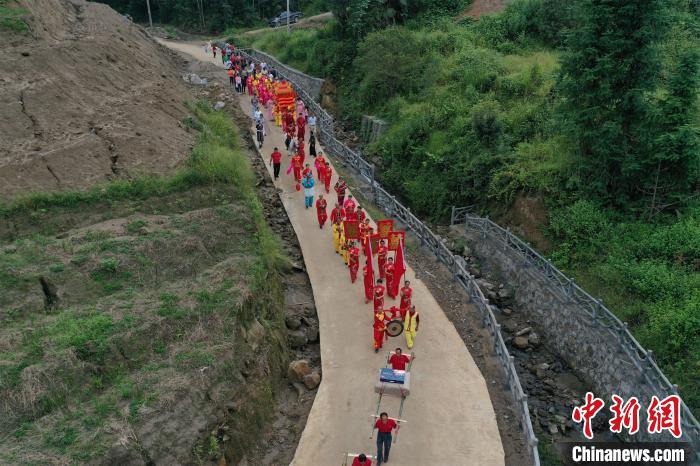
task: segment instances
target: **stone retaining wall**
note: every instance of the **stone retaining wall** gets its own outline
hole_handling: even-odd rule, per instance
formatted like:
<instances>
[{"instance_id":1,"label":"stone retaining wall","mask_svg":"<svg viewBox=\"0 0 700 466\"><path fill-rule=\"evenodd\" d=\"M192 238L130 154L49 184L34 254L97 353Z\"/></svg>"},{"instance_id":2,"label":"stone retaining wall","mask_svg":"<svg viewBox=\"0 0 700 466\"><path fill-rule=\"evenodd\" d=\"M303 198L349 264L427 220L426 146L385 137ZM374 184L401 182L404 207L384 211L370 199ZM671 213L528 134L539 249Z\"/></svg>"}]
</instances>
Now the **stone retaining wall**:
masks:
<instances>
[{"instance_id":1,"label":"stone retaining wall","mask_svg":"<svg viewBox=\"0 0 700 466\"><path fill-rule=\"evenodd\" d=\"M650 353L644 354L630 345L625 331L609 319L604 312L600 312L590 306L590 302L578 299L572 292L574 285L572 281L563 283L549 274L550 267L540 267L519 245L511 244L506 236L490 232L483 228L485 218L477 221L472 218L472 224L468 218L466 223L455 227L463 231L472 254L480 263L481 269L497 276L515 289L515 301L519 307L519 311L539 326L549 345L580 375L596 390L595 394L606 401L606 411L609 407L611 394L617 394L626 400L633 396L637 397L641 403L640 421L642 428L630 441L675 441L671 435L651 435L646 432L646 409L652 394L662 398L677 391L675 387L671 388L660 380L658 370L652 360ZM683 441L689 442L697 448L699 444L697 425L687 412L682 412ZM689 464L697 464L698 459L696 455Z\"/></svg>"}]
</instances>

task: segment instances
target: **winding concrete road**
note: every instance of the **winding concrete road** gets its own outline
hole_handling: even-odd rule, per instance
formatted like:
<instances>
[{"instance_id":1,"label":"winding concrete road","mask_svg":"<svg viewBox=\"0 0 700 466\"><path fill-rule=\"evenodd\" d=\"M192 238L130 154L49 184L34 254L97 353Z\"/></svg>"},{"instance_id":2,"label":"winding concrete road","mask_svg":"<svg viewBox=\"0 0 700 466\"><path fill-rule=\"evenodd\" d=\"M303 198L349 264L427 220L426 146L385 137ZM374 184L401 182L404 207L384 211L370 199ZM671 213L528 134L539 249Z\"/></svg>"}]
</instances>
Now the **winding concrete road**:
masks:
<instances>
[{"instance_id":1,"label":"winding concrete road","mask_svg":"<svg viewBox=\"0 0 700 466\"><path fill-rule=\"evenodd\" d=\"M285 174L290 159L285 156L278 186L282 200L299 240L312 286L320 324L322 366L323 378L292 463L296 466L328 466L342 464L346 451L376 454L375 440L369 437L377 400L373 387L387 352L375 354L372 348L373 305L365 304L361 275L355 284L351 284L348 269L334 250L330 224L319 230L314 209L304 209L303 193L296 191L292 177ZM426 287L409 267L405 277L412 282L415 304L421 315L421 323L414 348L417 357L413 366L411 394L406 401L402 418L406 420L391 451L391 464L409 466L504 465L504 455L496 420L484 379L455 329ZM186 53L200 60L222 65L204 54L201 44L160 41L171 48ZM260 153L267 164L274 146L284 149L281 128L273 126ZM396 417L399 400L385 396L381 408ZM402 336L388 340L385 349L407 348ZM250 98L244 95L238 100L244 111L251 116ZM328 196L330 209L336 196ZM393 304L387 296L384 303Z\"/></svg>"}]
</instances>

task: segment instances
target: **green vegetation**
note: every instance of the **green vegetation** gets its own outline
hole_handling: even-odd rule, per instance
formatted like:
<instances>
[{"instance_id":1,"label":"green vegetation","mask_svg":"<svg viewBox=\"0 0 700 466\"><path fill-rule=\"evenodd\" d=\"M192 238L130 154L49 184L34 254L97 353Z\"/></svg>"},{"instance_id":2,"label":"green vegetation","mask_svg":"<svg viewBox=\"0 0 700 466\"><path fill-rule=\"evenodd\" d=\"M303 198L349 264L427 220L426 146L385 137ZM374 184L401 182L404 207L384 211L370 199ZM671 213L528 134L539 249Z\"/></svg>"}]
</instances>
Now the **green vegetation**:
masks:
<instances>
[{"instance_id":1,"label":"green vegetation","mask_svg":"<svg viewBox=\"0 0 700 466\"><path fill-rule=\"evenodd\" d=\"M554 262L620 315L644 346L653 350L663 370L677 383L686 402L697 412L700 408L700 261L698 242L700 238L700 169L698 91L700 11L694 2L631 1L627 2L515 0L501 13L459 23L434 6L389 23L374 9L366 23L352 18L360 8L383 8L375 3L349 0L343 17L339 2L333 2L338 21L318 30L293 31L291 36L273 32L236 38L238 43L259 48L304 71L332 80L337 88L336 104L339 115L357 125L362 114L377 115L390 123L389 130L363 153L377 163L379 180L423 218L445 222L452 206L475 205L481 212L506 223L515 216L518 199L537 199L536 206L549 219L547 225L525 225L529 240L540 243Z\"/></svg>"},{"instance_id":2,"label":"green vegetation","mask_svg":"<svg viewBox=\"0 0 700 466\"><path fill-rule=\"evenodd\" d=\"M190 423L191 419L172 417L171 402L184 391L210 390L227 400L238 399L253 423L233 424L227 432L237 450L226 454L235 459L245 453L241 445L251 446L270 415L271 388L282 375L286 357L280 273L287 267L277 240L267 225L256 193L253 171L238 142L238 130L227 113L215 112L203 102L190 106L200 131L188 165L170 177L116 181L83 193L36 194L2 206L0 223L15 225L0 230L0 318L0 449L0 464L31 464L38 452L63 463L81 463L105 455L115 443L114 435L144 428L145 412L150 420L167 412L172 422ZM264 380L249 377L243 385L240 370L246 360L257 360L266 367ZM255 350L244 341L244 329L258 321L268 332ZM225 446L206 435L204 454L217 460Z\"/></svg>"},{"instance_id":3,"label":"green vegetation","mask_svg":"<svg viewBox=\"0 0 700 466\"><path fill-rule=\"evenodd\" d=\"M0 0L0 30L5 30L16 33L29 31L28 24L24 21L23 16L27 14L27 10L17 7L14 1L10 0Z\"/></svg>"}]
</instances>

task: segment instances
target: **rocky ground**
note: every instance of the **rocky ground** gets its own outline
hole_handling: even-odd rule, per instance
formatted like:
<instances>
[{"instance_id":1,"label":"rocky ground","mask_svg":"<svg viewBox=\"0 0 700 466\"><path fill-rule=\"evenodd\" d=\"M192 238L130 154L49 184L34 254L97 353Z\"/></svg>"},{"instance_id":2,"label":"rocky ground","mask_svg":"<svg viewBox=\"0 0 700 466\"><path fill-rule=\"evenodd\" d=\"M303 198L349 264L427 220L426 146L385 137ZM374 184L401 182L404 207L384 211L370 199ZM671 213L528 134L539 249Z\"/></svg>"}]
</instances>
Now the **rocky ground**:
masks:
<instances>
[{"instance_id":1,"label":"rocky ground","mask_svg":"<svg viewBox=\"0 0 700 466\"><path fill-rule=\"evenodd\" d=\"M23 33L0 28L0 166L0 201L30 192L84 189L101 181L147 173L166 174L186 159L192 144L192 137L180 121L188 114L184 104L187 92L177 70L178 56L156 43L143 28L128 21L104 4L78 0L20 0L17 5L28 11L26 16L30 31Z\"/></svg>"}]
</instances>

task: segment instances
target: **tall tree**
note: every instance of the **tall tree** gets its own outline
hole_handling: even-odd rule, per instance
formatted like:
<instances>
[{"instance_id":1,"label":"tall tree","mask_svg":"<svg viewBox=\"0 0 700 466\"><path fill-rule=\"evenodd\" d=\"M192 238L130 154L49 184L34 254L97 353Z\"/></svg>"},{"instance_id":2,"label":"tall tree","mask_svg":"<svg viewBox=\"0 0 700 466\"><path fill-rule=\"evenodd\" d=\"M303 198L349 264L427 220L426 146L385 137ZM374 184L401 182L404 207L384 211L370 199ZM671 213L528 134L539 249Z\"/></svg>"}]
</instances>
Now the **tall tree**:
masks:
<instances>
[{"instance_id":1,"label":"tall tree","mask_svg":"<svg viewBox=\"0 0 700 466\"><path fill-rule=\"evenodd\" d=\"M690 42L680 52L667 84L667 94L662 99L655 125L661 132L654 147L653 158L647 168L647 192L649 197L648 214L650 218L667 207L680 205L685 201L692 190L697 189L700 161L700 144L697 123L697 94L700 81L699 67L700 53L695 43Z\"/></svg>"},{"instance_id":2,"label":"tall tree","mask_svg":"<svg viewBox=\"0 0 700 466\"><path fill-rule=\"evenodd\" d=\"M664 16L662 0L583 0L580 22L573 30L569 40L569 51L563 58L561 70L560 85L564 99L563 114L580 149L581 157L581 172L588 187L598 194L617 204L624 205L640 195L637 188L638 175L645 167L645 158L651 157L648 95L658 84L660 67L655 47L663 32Z\"/></svg>"}]
</instances>

